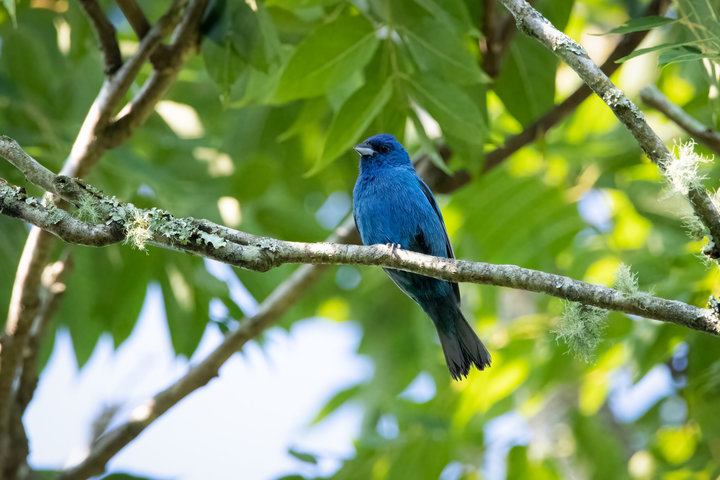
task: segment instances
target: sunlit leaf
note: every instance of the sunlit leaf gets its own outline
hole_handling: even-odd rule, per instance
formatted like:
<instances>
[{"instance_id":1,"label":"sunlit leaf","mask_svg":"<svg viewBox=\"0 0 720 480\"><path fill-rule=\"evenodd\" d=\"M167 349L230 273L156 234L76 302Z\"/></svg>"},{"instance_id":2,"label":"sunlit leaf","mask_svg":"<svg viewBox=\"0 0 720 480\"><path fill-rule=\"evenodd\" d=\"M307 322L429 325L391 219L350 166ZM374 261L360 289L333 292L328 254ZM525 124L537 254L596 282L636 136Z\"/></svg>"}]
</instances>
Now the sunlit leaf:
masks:
<instances>
[{"instance_id":1,"label":"sunlit leaf","mask_svg":"<svg viewBox=\"0 0 720 480\"><path fill-rule=\"evenodd\" d=\"M424 75L416 78L403 77L418 104L431 114L443 129L471 143L479 144L483 143L486 130L482 113L473 100L458 87L452 84L446 83L430 75Z\"/></svg>"},{"instance_id":2,"label":"sunlit leaf","mask_svg":"<svg viewBox=\"0 0 720 480\"><path fill-rule=\"evenodd\" d=\"M646 17L631 18L622 25L615 28L602 35L613 34L623 34L641 31L645 31L676 22L677 20L669 17L653 16Z\"/></svg>"},{"instance_id":3,"label":"sunlit leaf","mask_svg":"<svg viewBox=\"0 0 720 480\"><path fill-rule=\"evenodd\" d=\"M13 25L17 25L16 12L16 0L2 0L3 5L7 11L13 23Z\"/></svg>"},{"instance_id":4,"label":"sunlit leaf","mask_svg":"<svg viewBox=\"0 0 720 480\"><path fill-rule=\"evenodd\" d=\"M276 100L285 102L299 98L316 96L324 93L327 89L344 81L369 61L378 43L373 25L362 16L342 16L336 20L321 26L313 32L299 45L290 59L281 77L276 94Z\"/></svg>"}]
</instances>

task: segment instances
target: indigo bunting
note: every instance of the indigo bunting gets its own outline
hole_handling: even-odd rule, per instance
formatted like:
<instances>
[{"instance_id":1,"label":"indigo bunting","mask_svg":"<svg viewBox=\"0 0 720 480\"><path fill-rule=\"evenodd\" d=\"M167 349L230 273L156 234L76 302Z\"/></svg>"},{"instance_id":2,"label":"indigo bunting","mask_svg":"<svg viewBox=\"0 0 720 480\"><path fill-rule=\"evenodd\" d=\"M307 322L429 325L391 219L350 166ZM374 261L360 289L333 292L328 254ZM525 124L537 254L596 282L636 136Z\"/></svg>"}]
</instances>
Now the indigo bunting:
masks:
<instances>
[{"instance_id":1,"label":"indigo bunting","mask_svg":"<svg viewBox=\"0 0 720 480\"><path fill-rule=\"evenodd\" d=\"M353 215L364 245L381 244L393 244L405 249L441 257L455 258L440 210L430 189L416 173L407 152L394 136L387 134L378 134L354 147L360 158L360 171L353 193ZM491 364L490 355L461 312L459 289L457 284L417 274L391 269L384 270L399 288L422 307L435 325L451 376L457 380L468 374L473 363L480 371Z\"/></svg>"}]
</instances>

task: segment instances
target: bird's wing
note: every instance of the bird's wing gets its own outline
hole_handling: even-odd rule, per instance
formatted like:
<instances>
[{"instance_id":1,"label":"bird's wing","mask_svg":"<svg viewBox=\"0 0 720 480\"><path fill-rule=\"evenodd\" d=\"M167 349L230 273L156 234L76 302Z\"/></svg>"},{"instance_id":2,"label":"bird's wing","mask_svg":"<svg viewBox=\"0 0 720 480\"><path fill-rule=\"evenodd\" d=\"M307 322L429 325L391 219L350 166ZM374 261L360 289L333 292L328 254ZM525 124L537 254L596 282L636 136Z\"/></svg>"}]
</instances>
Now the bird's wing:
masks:
<instances>
[{"instance_id":1,"label":"bird's wing","mask_svg":"<svg viewBox=\"0 0 720 480\"><path fill-rule=\"evenodd\" d=\"M453 249L448 236L440 210L434 197L429 188L421 178L417 177L418 182L422 191L433 209L441 225L445 241L447 258L455 258ZM451 283L458 302L460 302L459 288L457 283Z\"/></svg>"}]
</instances>

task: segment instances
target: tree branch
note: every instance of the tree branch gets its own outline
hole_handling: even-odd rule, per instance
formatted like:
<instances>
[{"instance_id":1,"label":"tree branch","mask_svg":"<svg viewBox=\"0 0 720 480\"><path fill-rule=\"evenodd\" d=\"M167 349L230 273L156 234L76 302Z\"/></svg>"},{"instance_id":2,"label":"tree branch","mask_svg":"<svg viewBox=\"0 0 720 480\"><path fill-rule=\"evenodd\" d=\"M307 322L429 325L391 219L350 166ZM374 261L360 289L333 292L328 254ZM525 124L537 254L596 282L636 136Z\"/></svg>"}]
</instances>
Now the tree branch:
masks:
<instances>
[{"instance_id":1,"label":"tree branch","mask_svg":"<svg viewBox=\"0 0 720 480\"><path fill-rule=\"evenodd\" d=\"M201 0L191 3L166 53L163 68L156 69L129 104L125 106L116 119L102 132L108 148L113 148L125 141L139 125L143 123L153 111L158 99L175 79L181 67L197 45L199 33L199 28L208 0Z\"/></svg>"},{"instance_id":2,"label":"tree branch","mask_svg":"<svg viewBox=\"0 0 720 480\"><path fill-rule=\"evenodd\" d=\"M323 244L297 244L325 250L326 258L333 263L340 263L342 255L347 255L357 264L353 255L367 255L369 263L407 269L419 273L430 273L429 266L433 264L432 271L438 278L453 279L467 278L471 281L521 288L549 293L546 288L561 296L581 301L587 300L586 295L598 295L597 305L608 309L622 302L639 315L646 316L658 311L670 312L673 324L686 320L698 329L717 335L720 331L720 324L712 311L669 300L659 299L643 294L630 295L609 288L591 285L569 278L508 265L492 265L440 258L379 246L366 247L327 243ZM93 444L87 457L79 464L60 475L59 480L79 480L103 473L107 462L165 412L218 375L219 368L247 342L278 321L285 313L312 285L326 269L326 265L317 264L301 266L260 304L257 315L241 320L237 329L229 333L218 347L173 384L136 408L128 421L102 436ZM358 235L352 219L348 219L328 241L345 243L358 241ZM236 241L240 244L250 243L254 236L217 225L217 232L229 241ZM206 228L213 226L212 222L199 219L198 223ZM276 240L263 238L260 243L267 247Z\"/></svg>"},{"instance_id":3,"label":"tree branch","mask_svg":"<svg viewBox=\"0 0 720 480\"><path fill-rule=\"evenodd\" d=\"M611 109L616 116L629 130L649 159L664 171L667 165L677 160L646 122L641 111L610 80L589 57L584 49L576 42L558 30L545 18L523 0L502 0L504 4L515 18L519 29L538 40L571 67L583 80ZM708 229L712 239L720 239L720 217L709 196L704 190L695 186L690 186L687 196L695 214Z\"/></svg>"},{"instance_id":4,"label":"tree branch","mask_svg":"<svg viewBox=\"0 0 720 480\"><path fill-rule=\"evenodd\" d=\"M66 471L57 480L79 480L103 473L107 462L160 416L192 392L202 387L218 375L219 368L248 341L256 337L271 325L277 322L288 309L308 290L324 271L326 267L322 265L302 265L272 292L258 307L258 311L253 317L245 318L240 321L237 329L227 334L221 344L203 360L189 369L187 373L169 387L134 409L130 420L104 435L93 445L87 457L78 465ZM331 237L330 240L343 241L349 240L354 233L351 220L342 227L345 233Z\"/></svg>"},{"instance_id":5,"label":"tree branch","mask_svg":"<svg viewBox=\"0 0 720 480\"><path fill-rule=\"evenodd\" d=\"M135 0L115 0L123 14L126 18L139 39L143 39L151 27L147 19L142 10Z\"/></svg>"},{"instance_id":6,"label":"tree branch","mask_svg":"<svg viewBox=\"0 0 720 480\"><path fill-rule=\"evenodd\" d=\"M563 119L572 113L592 92L588 86L583 84L562 102L557 104L553 108L530 124L521 132L506 139L502 146L486 154L484 158L483 172L488 172L501 164L515 152L539 138ZM624 35L602 65L601 70L608 76L612 75L621 65L615 61L628 55L636 48L647 35L648 31L630 32ZM440 193L447 193L458 189L470 182L472 178L467 170L460 170L449 176L444 174L439 178L435 190ZM648 6L645 15L650 16L662 15L668 8L671 0L653 0ZM512 35L516 30L511 15L501 27L501 35L507 36L507 42L511 41Z\"/></svg>"},{"instance_id":7,"label":"tree branch","mask_svg":"<svg viewBox=\"0 0 720 480\"><path fill-rule=\"evenodd\" d=\"M640 92L640 97L647 105L659 111L682 128L696 140L702 143L715 152L720 156L720 133L705 125L689 115L683 109L669 101L666 96L653 86L644 87Z\"/></svg>"},{"instance_id":8,"label":"tree branch","mask_svg":"<svg viewBox=\"0 0 720 480\"><path fill-rule=\"evenodd\" d=\"M481 44L482 57L481 68L493 79L499 75L501 61L515 34L516 30L512 16L505 17L498 25L498 17L495 5L495 0L483 0L483 22L482 29L484 38Z\"/></svg>"},{"instance_id":9,"label":"tree branch","mask_svg":"<svg viewBox=\"0 0 720 480\"><path fill-rule=\"evenodd\" d=\"M90 204L105 223L93 225L76 220L63 210L42 205L38 200L29 198L18 188L0 184L0 213L21 218L53 233L69 243L99 246L130 240L144 248L144 243L193 254L250 270L265 271L287 263L373 265L404 270L450 281L489 284L539 292L585 304L674 323L714 334L718 334L718 323L710 310L645 295L633 295L556 275L509 265L497 265L436 257L382 246L366 246L292 242L257 236L217 225L209 221L175 217L159 209L139 209L102 196L96 190L59 175L51 184L67 186L55 188L61 195L70 192L65 199L71 202ZM16 153L17 149L4 149Z\"/></svg>"},{"instance_id":10,"label":"tree branch","mask_svg":"<svg viewBox=\"0 0 720 480\"><path fill-rule=\"evenodd\" d=\"M73 265L72 256L66 252L59 261L47 265L42 274L42 283L43 295L41 295L41 303L36 320L30 332L25 351L17 394L17 400L21 412L25 411L33 396L38 382L39 370L38 362L40 351L40 344L45 335L50 322L60 304L61 299L65 291L65 285L64 280Z\"/></svg>"},{"instance_id":11,"label":"tree branch","mask_svg":"<svg viewBox=\"0 0 720 480\"><path fill-rule=\"evenodd\" d=\"M104 57L105 68L104 70L106 75L110 76L116 72L122 65L122 59L117 41L115 28L110 22L104 13L97 0L79 0L82 6L92 23L98 36L100 47Z\"/></svg>"},{"instance_id":12,"label":"tree branch","mask_svg":"<svg viewBox=\"0 0 720 480\"><path fill-rule=\"evenodd\" d=\"M18 369L30 330L39 312L41 290L40 285L42 272L49 259L54 237L45 231L34 227L28 237L16 273L0 354L0 465L6 457L10 408L13 403L13 385L18 373ZM180 14L188 0L173 0L168 10L148 32L141 41L136 53L111 76L106 78L85 119L61 172L72 177L84 176L108 147L109 143L103 137L102 132L135 79L141 67L167 34L180 22ZM182 43L182 36L191 33L187 25L172 37L175 42ZM196 7L187 10L196 18ZM156 101L163 92L158 89ZM194 5L203 4L207 2L194 2ZM175 65L179 69L182 63Z\"/></svg>"},{"instance_id":13,"label":"tree branch","mask_svg":"<svg viewBox=\"0 0 720 480\"><path fill-rule=\"evenodd\" d=\"M142 66L162 40L178 24L180 12L184 2L180 0L173 0L170 8L147 33L142 39L136 53L127 61L123 65L114 76L105 80L82 125L70 154L65 163L61 173L73 177L84 177L103 153L110 147L103 133L137 75Z\"/></svg>"}]
</instances>

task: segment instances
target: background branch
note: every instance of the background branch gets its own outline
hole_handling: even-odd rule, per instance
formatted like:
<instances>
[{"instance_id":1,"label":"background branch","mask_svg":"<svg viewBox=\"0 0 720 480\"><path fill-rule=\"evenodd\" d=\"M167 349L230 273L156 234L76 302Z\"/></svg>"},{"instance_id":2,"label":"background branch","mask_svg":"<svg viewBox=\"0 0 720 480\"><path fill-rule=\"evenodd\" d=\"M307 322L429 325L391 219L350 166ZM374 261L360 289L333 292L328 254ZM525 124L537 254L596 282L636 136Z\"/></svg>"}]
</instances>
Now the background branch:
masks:
<instances>
[{"instance_id":1,"label":"background branch","mask_svg":"<svg viewBox=\"0 0 720 480\"><path fill-rule=\"evenodd\" d=\"M54 237L45 231L34 227L29 234L18 265L12 292L4 336L0 353L0 464L6 456L8 441L8 423L10 416L10 407L13 403L13 384L18 375L23 351L31 328L41 311L41 283L42 273L50 258ZM138 74L142 66L162 40L180 22L182 10L187 2L183 0L174 0L167 11L142 39L136 53L110 77L106 78L84 121L62 170L63 174L74 177L84 176L92 167L110 144L103 136L103 131ZM206 5L207 1L196 1L186 10L182 25L172 40L183 47L181 53L189 52L195 44L200 21L197 12ZM164 89L155 89L153 98L148 97L148 104L154 105L163 93ZM188 55L180 54L174 68L178 71ZM31 214L35 213L31 207L27 212ZM47 228L55 228L54 224Z\"/></svg>"},{"instance_id":2,"label":"background branch","mask_svg":"<svg viewBox=\"0 0 720 480\"><path fill-rule=\"evenodd\" d=\"M676 160L674 156L647 123L642 113L633 102L622 93L589 57L584 49L576 42L555 28L550 22L523 0L503 0L504 4L514 16L519 27L527 34L537 39L573 69L594 92L608 105L619 120L626 126L649 159L664 171L667 165ZM687 197L696 215L708 229L713 240L720 238L720 217L707 192L696 186L690 186Z\"/></svg>"},{"instance_id":3,"label":"background branch","mask_svg":"<svg viewBox=\"0 0 720 480\"><path fill-rule=\"evenodd\" d=\"M122 59L117 41L115 28L110 22L100 6L96 0L80 0L80 3L93 24L99 40L100 48L103 54L105 66L105 74L109 76L113 74L119 69L122 64Z\"/></svg>"},{"instance_id":4,"label":"background branch","mask_svg":"<svg viewBox=\"0 0 720 480\"><path fill-rule=\"evenodd\" d=\"M147 19L142 10L135 0L115 0L118 6L126 18L139 39L143 39L151 27Z\"/></svg>"},{"instance_id":5,"label":"background branch","mask_svg":"<svg viewBox=\"0 0 720 480\"><path fill-rule=\"evenodd\" d=\"M720 133L703 124L688 114L681 108L668 100L666 96L653 86L644 87L640 92L640 97L647 105L659 111L686 131L692 138L705 145L716 153L720 155Z\"/></svg>"}]
</instances>

